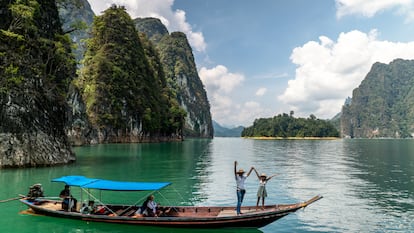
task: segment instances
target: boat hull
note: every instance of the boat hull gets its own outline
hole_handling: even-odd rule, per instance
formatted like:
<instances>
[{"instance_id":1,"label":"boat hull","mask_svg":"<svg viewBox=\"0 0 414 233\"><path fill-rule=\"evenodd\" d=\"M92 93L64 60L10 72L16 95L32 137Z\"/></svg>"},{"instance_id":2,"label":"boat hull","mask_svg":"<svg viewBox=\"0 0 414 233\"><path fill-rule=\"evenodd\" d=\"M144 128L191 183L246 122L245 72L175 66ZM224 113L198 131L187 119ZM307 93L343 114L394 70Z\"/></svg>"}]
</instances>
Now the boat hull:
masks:
<instances>
[{"instance_id":1,"label":"boat hull","mask_svg":"<svg viewBox=\"0 0 414 233\"><path fill-rule=\"evenodd\" d=\"M177 206L168 208L174 210L171 216L150 217L134 216L130 214L125 216L113 214L100 215L96 214L82 214L78 212L68 212L60 209L61 202L51 200L33 201L22 198L21 202L29 207L37 214L56 217L76 219L86 221L137 225L170 227L191 228L216 228L235 227L258 228L265 226L318 200L323 197L319 196L315 196L314 198L302 203L279 205L267 205L264 210L260 209L256 210L255 206L242 207L243 214L237 215L234 207L191 207ZM123 209L129 209L132 213L134 206L122 206ZM112 207L116 209L118 206L110 206Z\"/></svg>"}]
</instances>

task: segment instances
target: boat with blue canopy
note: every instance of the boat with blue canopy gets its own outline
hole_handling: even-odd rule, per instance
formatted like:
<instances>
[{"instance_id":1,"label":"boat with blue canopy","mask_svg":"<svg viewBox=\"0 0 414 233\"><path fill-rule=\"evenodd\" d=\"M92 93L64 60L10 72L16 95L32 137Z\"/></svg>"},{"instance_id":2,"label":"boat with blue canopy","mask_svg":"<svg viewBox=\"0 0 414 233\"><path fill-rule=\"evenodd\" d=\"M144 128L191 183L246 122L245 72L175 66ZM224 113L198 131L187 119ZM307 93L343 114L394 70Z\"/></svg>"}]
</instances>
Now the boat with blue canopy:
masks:
<instances>
[{"instance_id":1,"label":"boat with blue canopy","mask_svg":"<svg viewBox=\"0 0 414 233\"><path fill-rule=\"evenodd\" d=\"M64 176L58 178L52 179L52 182L59 182L64 183L69 186L78 187L82 190L81 195L82 201L82 193L85 192L88 198L94 205L88 212L82 211L82 206L78 204L76 207L67 209L63 208L64 200L58 200L51 198L44 197L38 194L24 196L20 201L29 207L32 212L43 215L65 218L77 219L87 221L114 223L139 225L173 227L208 228L237 227L244 227L259 228L271 223L287 215L305 207L314 202L318 201L323 196L318 195L304 202L289 204L279 204L267 205L262 208L256 208L256 206L243 206L241 215L236 214L235 206L163 206L161 212L155 216L149 216L142 212L142 205L132 204L112 204L102 203L101 198L97 198L90 190L126 192L136 192L147 191L151 193L156 192L170 185L170 182L142 182L116 181L101 179L90 178L82 176Z\"/></svg>"},{"instance_id":2,"label":"boat with blue canopy","mask_svg":"<svg viewBox=\"0 0 414 233\"><path fill-rule=\"evenodd\" d=\"M96 189L100 190L121 191L144 191L159 190L166 187L172 183L168 182L136 182L120 181L116 181L100 179L89 178L82 176L63 176L63 177L52 179L52 182L62 182L66 184L66 185L79 187L85 189Z\"/></svg>"}]
</instances>

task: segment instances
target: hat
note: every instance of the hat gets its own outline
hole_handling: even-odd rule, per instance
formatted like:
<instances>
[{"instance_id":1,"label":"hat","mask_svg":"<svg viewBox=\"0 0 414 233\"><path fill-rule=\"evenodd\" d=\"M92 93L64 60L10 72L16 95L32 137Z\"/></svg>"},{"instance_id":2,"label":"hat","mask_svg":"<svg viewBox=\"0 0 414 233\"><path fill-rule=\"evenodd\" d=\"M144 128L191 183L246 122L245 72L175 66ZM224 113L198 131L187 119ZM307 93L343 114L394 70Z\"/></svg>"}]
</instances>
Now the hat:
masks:
<instances>
[{"instance_id":1,"label":"hat","mask_svg":"<svg viewBox=\"0 0 414 233\"><path fill-rule=\"evenodd\" d=\"M266 177L268 176L264 173L263 173L259 176L262 177Z\"/></svg>"},{"instance_id":2,"label":"hat","mask_svg":"<svg viewBox=\"0 0 414 233\"><path fill-rule=\"evenodd\" d=\"M246 172L242 169L239 169L237 172L237 174L241 174Z\"/></svg>"}]
</instances>

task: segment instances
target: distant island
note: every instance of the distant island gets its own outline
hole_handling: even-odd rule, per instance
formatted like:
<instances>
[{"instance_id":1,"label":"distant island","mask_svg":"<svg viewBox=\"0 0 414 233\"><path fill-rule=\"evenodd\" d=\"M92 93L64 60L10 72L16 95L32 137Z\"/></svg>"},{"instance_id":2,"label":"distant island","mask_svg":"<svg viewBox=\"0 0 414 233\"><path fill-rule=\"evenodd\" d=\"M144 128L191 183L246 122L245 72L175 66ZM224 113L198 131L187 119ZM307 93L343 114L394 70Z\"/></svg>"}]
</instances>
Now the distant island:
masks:
<instances>
[{"instance_id":1,"label":"distant island","mask_svg":"<svg viewBox=\"0 0 414 233\"><path fill-rule=\"evenodd\" d=\"M276 138L285 139L290 139L294 138L305 139L328 138L337 138L340 136L339 132L332 123L326 120L318 119L312 114L307 118L296 118L292 115L295 113L291 110L290 114L285 113L269 118L260 118L255 120L252 126L245 128L244 129L241 134L242 137L267 138L278 139Z\"/></svg>"}]
</instances>

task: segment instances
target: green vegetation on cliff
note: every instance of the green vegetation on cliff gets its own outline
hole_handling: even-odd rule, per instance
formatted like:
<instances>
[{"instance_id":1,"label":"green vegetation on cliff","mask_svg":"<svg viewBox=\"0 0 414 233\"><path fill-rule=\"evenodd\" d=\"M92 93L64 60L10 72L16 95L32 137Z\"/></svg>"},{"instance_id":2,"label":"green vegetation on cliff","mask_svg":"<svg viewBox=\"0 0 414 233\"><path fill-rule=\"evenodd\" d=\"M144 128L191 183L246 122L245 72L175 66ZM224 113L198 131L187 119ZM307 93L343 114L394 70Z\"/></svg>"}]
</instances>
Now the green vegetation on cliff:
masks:
<instances>
[{"instance_id":1,"label":"green vegetation on cliff","mask_svg":"<svg viewBox=\"0 0 414 233\"><path fill-rule=\"evenodd\" d=\"M0 111L0 132L20 133L40 130L49 134L63 136L67 106L65 100L69 83L75 75L75 61L71 52L71 45L69 37L63 34L55 1L17 0L13 1L3 1L0 5L1 18L0 29L0 103L2 107Z\"/></svg>"},{"instance_id":2,"label":"green vegetation on cliff","mask_svg":"<svg viewBox=\"0 0 414 233\"><path fill-rule=\"evenodd\" d=\"M181 32L174 32L169 36L163 36L157 47L160 52L160 59L163 64L169 86L177 93L178 100L181 104L186 106L189 112L188 118L192 126L187 126L185 135L199 137L213 137L213 129L210 111L210 107L204 87L198 75L192 51L185 34Z\"/></svg>"},{"instance_id":3,"label":"green vegetation on cliff","mask_svg":"<svg viewBox=\"0 0 414 233\"><path fill-rule=\"evenodd\" d=\"M176 98L179 104L187 111L187 115L185 119L184 132L184 136L199 137L213 137L213 129L210 111L210 107L204 87L198 75L191 47L188 42L186 35L181 32L173 32L169 34L166 28L159 19L153 18L139 18L134 20L136 28L141 32L146 34L150 41L154 43L162 64L167 81L168 86L176 93Z\"/></svg>"},{"instance_id":4,"label":"green vegetation on cliff","mask_svg":"<svg viewBox=\"0 0 414 233\"><path fill-rule=\"evenodd\" d=\"M10 167L41 166L66 163L75 160L65 133L65 126L68 107L66 100L69 84L75 76L76 67L74 58L71 52L71 43L69 37L62 31L55 0L9 0L0 2L0 152L0 167Z\"/></svg>"},{"instance_id":5,"label":"green vegetation on cliff","mask_svg":"<svg viewBox=\"0 0 414 233\"><path fill-rule=\"evenodd\" d=\"M414 60L407 60L397 59L389 64L375 63L367 75L358 88L354 89L351 101L343 106L341 118L341 122L342 136L346 137L365 138L380 137L403 138L411 137L414 132Z\"/></svg>"},{"instance_id":6,"label":"green vegetation on cliff","mask_svg":"<svg viewBox=\"0 0 414 233\"><path fill-rule=\"evenodd\" d=\"M324 120L318 119L313 115L306 119L304 118L294 118L292 111L290 115L285 113L281 115L280 114L272 118L262 118L254 120L253 126L248 127L243 130L241 136L244 137L280 137L284 138L291 137L338 137L339 133L332 124Z\"/></svg>"},{"instance_id":7,"label":"green vegetation on cliff","mask_svg":"<svg viewBox=\"0 0 414 233\"><path fill-rule=\"evenodd\" d=\"M100 16L95 18L92 28L92 37L88 40L86 53L83 61L84 65L77 83L86 104L86 110L91 121L96 127L106 132L111 132L117 134L118 131L129 133L135 128L142 131L144 136L168 136L180 134L185 114L174 100L174 94L167 89L166 82L160 62L149 41L144 36L140 38L132 20L123 7L113 5Z\"/></svg>"}]
</instances>

